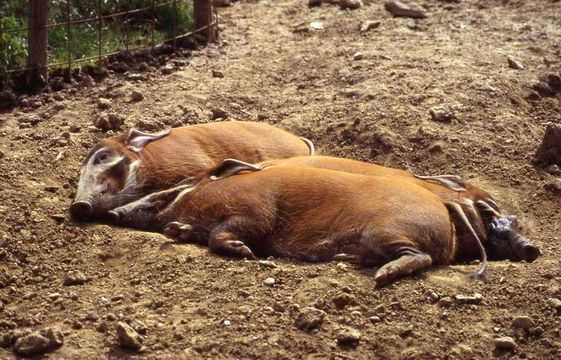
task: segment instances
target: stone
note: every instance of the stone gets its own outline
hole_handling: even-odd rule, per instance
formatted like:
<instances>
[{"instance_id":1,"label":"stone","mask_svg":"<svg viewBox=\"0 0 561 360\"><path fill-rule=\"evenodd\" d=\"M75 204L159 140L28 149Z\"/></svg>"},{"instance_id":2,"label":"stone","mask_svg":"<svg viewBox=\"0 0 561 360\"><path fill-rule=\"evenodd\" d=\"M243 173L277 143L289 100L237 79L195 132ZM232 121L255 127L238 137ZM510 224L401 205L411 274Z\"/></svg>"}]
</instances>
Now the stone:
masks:
<instances>
[{"instance_id":1,"label":"stone","mask_svg":"<svg viewBox=\"0 0 561 360\"><path fill-rule=\"evenodd\" d=\"M260 260L259 259L258 264L260 267L269 268L276 268L277 266L273 261L265 260Z\"/></svg>"},{"instance_id":2,"label":"stone","mask_svg":"<svg viewBox=\"0 0 561 360\"><path fill-rule=\"evenodd\" d=\"M311 22L309 26L310 29L318 31L318 30L322 30L324 29L324 25L322 21L316 20L315 20Z\"/></svg>"},{"instance_id":3,"label":"stone","mask_svg":"<svg viewBox=\"0 0 561 360\"><path fill-rule=\"evenodd\" d=\"M15 343L13 349L16 354L25 356L41 354L59 347L63 345L64 340L64 336L59 328L55 327L51 327L43 330L34 332L25 336L18 338Z\"/></svg>"},{"instance_id":4,"label":"stone","mask_svg":"<svg viewBox=\"0 0 561 360\"><path fill-rule=\"evenodd\" d=\"M561 197L561 181L554 181L556 182L551 182L544 184L543 188L548 192L557 197Z\"/></svg>"},{"instance_id":5,"label":"stone","mask_svg":"<svg viewBox=\"0 0 561 360\"><path fill-rule=\"evenodd\" d=\"M364 54L358 51L357 52L353 54L353 60L357 61L359 60L363 60L364 58Z\"/></svg>"},{"instance_id":6,"label":"stone","mask_svg":"<svg viewBox=\"0 0 561 360\"><path fill-rule=\"evenodd\" d=\"M561 169L558 165L554 164L552 164L546 168L546 171L552 175L556 176L560 176L561 174ZM0 157L1 159L1 155Z\"/></svg>"},{"instance_id":7,"label":"stone","mask_svg":"<svg viewBox=\"0 0 561 360\"><path fill-rule=\"evenodd\" d=\"M544 165L548 165L555 164L561 167L561 124L549 123L546 127L545 133L541 143L537 149L535 157L536 161Z\"/></svg>"},{"instance_id":8,"label":"stone","mask_svg":"<svg viewBox=\"0 0 561 360\"><path fill-rule=\"evenodd\" d=\"M359 31L362 32L367 32L370 30L375 29L379 27L381 23L380 21L376 21L368 20L360 23L359 27Z\"/></svg>"},{"instance_id":9,"label":"stone","mask_svg":"<svg viewBox=\"0 0 561 360\"><path fill-rule=\"evenodd\" d=\"M428 17L426 10L420 6L416 4L412 3L405 3L401 1L393 0L395 1L386 1L384 5L386 11L390 12L393 16L398 17L404 17L415 18L420 19Z\"/></svg>"},{"instance_id":10,"label":"stone","mask_svg":"<svg viewBox=\"0 0 561 360\"><path fill-rule=\"evenodd\" d=\"M297 318L296 323L297 328L301 330L309 332L320 328L323 322L326 315L325 311L312 307L304 307L300 312Z\"/></svg>"},{"instance_id":11,"label":"stone","mask_svg":"<svg viewBox=\"0 0 561 360\"><path fill-rule=\"evenodd\" d=\"M374 324L379 323L381 322L381 318L378 316L372 316L369 318L370 322Z\"/></svg>"},{"instance_id":12,"label":"stone","mask_svg":"<svg viewBox=\"0 0 561 360\"><path fill-rule=\"evenodd\" d=\"M336 339L338 345L342 347L350 347L354 348L359 344L361 337L361 333L357 330L353 328L342 328L338 333Z\"/></svg>"},{"instance_id":13,"label":"stone","mask_svg":"<svg viewBox=\"0 0 561 360\"><path fill-rule=\"evenodd\" d=\"M561 91L561 75L557 74L547 74L545 78L547 83L552 90L556 93L560 93Z\"/></svg>"},{"instance_id":14,"label":"stone","mask_svg":"<svg viewBox=\"0 0 561 360\"><path fill-rule=\"evenodd\" d=\"M482 302L483 298L482 294L478 293L473 293L475 294L470 296L466 295L462 295L462 294L455 295L455 300L460 303L465 304L479 304Z\"/></svg>"},{"instance_id":15,"label":"stone","mask_svg":"<svg viewBox=\"0 0 561 360\"><path fill-rule=\"evenodd\" d=\"M348 305L356 305L357 303L356 299L353 295L345 293L341 293L333 298L332 300L335 305L338 309L343 309Z\"/></svg>"},{"instance_id":16,"label":"stone","mask_svg":"<svg viewBox=\"0 0 561 360\"><path fill-rule=\"evenodd\" d=\"M505 351L513 351L517 345L512 337L504 336L506 337L502 337L494 339L495 348L498 350Z\"/></svg>"},{"instance_id":17,"label":"stone","mask_svg":"<svg viewBox=\"0 0 561 360\"><path fill-rule=\"evenodd\" d=\"M536 91L539 95L541 97L552 97L555 93L554 91L547 82L539 81L532 86L532 89Z\"/></svg>"},{"instance_id":18,"label":"stone","mask_svg":"<svg viewBox=\"0 0 561 360\"><path fill-rule=\"evenodd\" d=\"M269 286L273 286L275 283L276 282L274 278L270 277L268 278L266 278L263 282L264 285Z\"/></svg>"},{"instance_id":19,"label":"stone","mask_svg":"<svg viewBox=\"0 0 561 360\"><path fill-rule=\"evenodd\" d=\"M547 302L548 302L549 306L556 310L559 313L561 313L561 300L556 298L549 298Z\"/></svg>"},{"instance_id":20,"label":"stone","mask_svg":"<svg viewBox=\"0 0 561 360\"><path fill-rule=\"evenodd\" d=\"M344 10L347 9L354 10L358 9L363 6L363 4L361 0L340 0L339 3L340 8Z\"/></svg>"},{"instance_id":21,"label":"stone","mask_svg":"<svg viewBox=\"0 0 561 360\"><path fill-rule=\"evenodd\" d=\"M87 282L89 280L88 279L83 272L79 271L70 271L67 275L63 282L63 285L68 286L81 285Z\"/></svg>"},{"instance_id":22,"label":"stone","mask_svg":"<svg viewBox=\"0 0 561 360\"><path fill-rule=\"evenodd\" d=\"M106 98L99 98L97 101L97 105L99 109L106 110L110 108L111 106L111 100L110 100Z\"/></svg>"},{"instance_id":23,"label":"stone","mask_svg":"<svg viewBox=\"0 0 561 360\"><path fill-rule=\"evenodd\" d=\"M212 70L212 76L216 78L224 78L224 76L223 72L222 72L218 70Z\"/></svg>"},{"instance_id":24,"label":"stone","mask_svg":"<svg viewBox=\"0 0 561 360\"><path fill-rule=\"evenodd\" d=\"M133 90L131 93L131 100L134 102L139 102L143 100L144 99L144 95L139 91L137 90Z\"/></svg>"},{"instance_id":25,"label":"stone","mask_svg":"<svg viewBox=\"0 0 561 360\"><path fill-rule=\"evenodd\" d=\"M116 114L111 113L109 114L103 113L96 116L93 121L94 126L104 132L111 131L115 131L120 129L124 122L124 119L120 116Z\"/></svg>"},{"instance_id":26,"label":"stone","mask_svg":"<svg viewBox=\"0 0 561 360\"><path fill-rule=\"evenodd\" d=\"M443 307L450 307L453 303L453 301L451 297L442 297L438 302L438 306Z\"/></svg>"},{"instance_id":27,"label":"stone","mask_svg":"<svg viewBox=\"0 0 561 360\"><path fill-rule=\"evenodd\" d=\"M211 119L214 120L221 118L221 119L225 119L229 118L229 113L225 110L221 108L217 107L216 107L212 109L211 110L212 114Z\"/></svg>"},{"instance_id":28,"label":"stone","mask_svg":"<svg viewBox=\"0 0 561 360\"><path fill-rule=\"evenodd\" d=\"M519 316L513 319L512 325L513 327L525 330L529 329L535 326L533 319L528 316Z\"/></svg>"},{"instance_id":29,"label":"stone","mask_svg":"<svg viewBox=\"0 0 561 360\"><path fill-rule=\"evenodd\" d=\"M141 335L136 332L133 328L124 322L119 321L116 326L116 335L118 343L121 347L131 350L136 351L141 350L142 346L143 339Z\"/></svg>"},{"instance_id":30,"label":"stone","mask_svg":"<svg viewBox=\"0 0 561 360\"><path fill-rule=\"evenodd\" d=\"M4 91L0 91L0 109L10 109L16 106L17 102L17 98L15 94L15 93L10 90L2 90Z\"/></svg>"},{"instance_id":31,"label":"stone","mask_svg":"<svg viewBox=\"0 0 561 360\"><path fill-rule=\"evenodd\" d=\"M167 75L171 74L172 73L174 69L173 65L170 64L163 66L161 70L162 74Z\"/></svg>"},{"instance_id":32,"label":"stone","mask_svg":"<svg viewBox=\"0 0 561 360\"><path fill-rule=\"evenodd\" d=\"M431 117L433 121L445 123L450 123L454 117L454 114L452 110L446 107L434 107L429 110Z\"/></svg>"},{"instance_id":33,"label":"stone","mask_svg":"<svg viewBox=\"0 0 561 360\"><path fill-rule=\"evenodd\" d=\"M522 70L524 69L524 65L518 60L512 57L508 57L507 59L509 67L516 70Z\"/></svg>"}]
</instances>

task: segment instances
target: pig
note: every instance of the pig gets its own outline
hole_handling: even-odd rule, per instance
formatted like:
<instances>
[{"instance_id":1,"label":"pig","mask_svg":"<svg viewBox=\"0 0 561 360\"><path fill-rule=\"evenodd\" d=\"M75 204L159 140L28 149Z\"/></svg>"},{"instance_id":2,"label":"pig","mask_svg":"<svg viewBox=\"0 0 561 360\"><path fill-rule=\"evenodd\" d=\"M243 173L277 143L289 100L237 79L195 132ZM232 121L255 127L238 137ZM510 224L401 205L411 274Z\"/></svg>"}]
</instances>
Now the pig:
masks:
<instances>
[{"instance_id":1,"label":"pig","mask_svg":"<svg viewBox=\"0 0 561 360\"><path fill-rule=\"evenodd\" d=\"M85 221L103 217L109 210L140 198L151 192L166 189L181 181L188 182L190 177L210 169L228 157L234 157L251 162L256 162L274 158L284 158L302 155L310 155L314 153L313 144L308 140L267 124L254 122L229 121L181 127L150 134L133 129L127 133L105 139L91 148L83 162L76 196L69 209L74 218Z\"/></svg>"},{"instance_id":2,"label":"pig","mask_svg":"<svg viewBox=\"0 0 561 360\"><path fill-rule=\"evenodd\" d=\"M456 228L458 241L465 244L462 253L458 255L458 260L470 260L479 255L486 262L487 253L491 259L496 260L508 259L514 261L525 260L531 262L541 255L539 249L531 244L525 237L519 234L519 223L515 216L504 214L495 200L489 193L482 189L466 182L456 175L430 176L420 176L411 172L375 164L348 159L325 156L315 156L313 157L296 157L285 159L269 160L256 165L259 169L271 166L306 167L329 169L357 174L395 178L416 184L436 194L452 210L452 216L457 217ZM505 242L513 246L504 246ZM468 246L472 243L477 246Z\"/></svg>"},{"instance_id":3,"label":"pig","mask_svg":"<svg viewBox=\"0 0 561 360\"><path fill-rule=\"evenodd\" d=\"M343 260L367 266L380 266L374 278L377 285L383 285L396 279L436 264L449 264L457 260L461 254L475 244L459 242L456 233L456 224L464 220L453 217L451 204L443 201L438 195L412 182L399 178L353 174L339 171L305 167L275 166L265 167L228 160L199 180L195 185L184 185L151 195L110 211L115 223L132 227L145 226L179 240L207 244L212 251L221 254L252 259L261 256L289 257L307 261ZM514 252L515 242L501 244L505 247L504 252ZM481 278L486 272L486 260L475 274Z\"/></svg>"}]
</instances>

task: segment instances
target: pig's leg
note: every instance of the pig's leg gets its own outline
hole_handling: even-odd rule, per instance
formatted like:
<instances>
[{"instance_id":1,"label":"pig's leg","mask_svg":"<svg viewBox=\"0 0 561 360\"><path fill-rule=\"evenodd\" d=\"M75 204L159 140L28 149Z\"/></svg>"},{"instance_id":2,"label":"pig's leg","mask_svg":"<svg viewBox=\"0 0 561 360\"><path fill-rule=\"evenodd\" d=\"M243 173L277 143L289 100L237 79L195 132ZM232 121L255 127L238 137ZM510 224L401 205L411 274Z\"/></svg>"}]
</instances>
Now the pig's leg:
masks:
<instances>
[{"instance_id":1,"label":"pig's leg","mask_svg":"<svg viewBox=\"0 0 561 360\"><path fill-rule=\"evenodd\" d=\"M192 234L193 228L191 225L175 221L167 224L164 229L164 235L173 239L184 242L189 242Z\"/></svg>"},{"instance_id":2,"label":"pig's leg","mask_svg":"<svg viewBox=\"0 0 561 360\"><path fill-rule=\"evenodd\" d=\"M417 271L432 265L432 258L427 254L413 247L398 247L395 252L395 259L389 262L383 266L377 271L374 279L376 283L376 286L381 286L395 280L397 278L409 275Z\"/></svg>"},{"instance_id":3,"label":"pig's leg","mask_svg":"<svg viewBox=\"0 0 561 360\"><path fill-rule=\"evenodd\" d=\"M247 218L240 216L234 216L221 223L211 231L208 244L211 251L220 254L235 257L254 259L256 258L252 251L244 242L242 238L248 235L252 235L251 230L255 228L255 224Z\"/></svg>"}]
</instances>

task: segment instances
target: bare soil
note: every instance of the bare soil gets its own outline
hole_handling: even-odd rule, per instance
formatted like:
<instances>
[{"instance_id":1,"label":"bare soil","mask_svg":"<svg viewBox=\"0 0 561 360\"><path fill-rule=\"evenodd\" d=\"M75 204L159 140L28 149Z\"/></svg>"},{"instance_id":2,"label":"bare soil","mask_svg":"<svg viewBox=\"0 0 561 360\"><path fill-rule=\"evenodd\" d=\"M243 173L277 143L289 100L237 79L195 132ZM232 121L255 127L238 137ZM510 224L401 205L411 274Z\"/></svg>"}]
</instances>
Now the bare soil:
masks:
<instances>
[{"instance_id":1,"label":"bare soil","mask_svg":"<svg viewBox=\"0 0 561 360\"><path fill-rule=\"evenodd\" d=\"M193 52L190 57L171 56L172 72L151 66L138 77L117 73L92 86L76 84L61 91L26 98L27 107L0 114L0 319L1 359L14 357L9 339L54 325L64 331L64 345L44 356L57 359L138 358L157 359L194 358L253 359L498 358L557 359L561 357L561 317L547 300L561 297L561 209L559 196L547 190L560 180L532 163L547 122L561 122L561 96L535 97L531 86L548 74L561 72L561 2L548 0L524 1L419 1L430 10L427 20L394 18L384 10L382 1L372 1L358 10L346 11L330 5L309 9L304 0L244 1L220 10L221 44ZM83 156L104 134L90 126L99 112L98 97L110 97L110 111L125 118L124 130L136 125L154 130L167 126L211 121L212 109L221 108L233 119L266 121L312 139L323 153L411 168L421 174L455 173L490 191L508 212L519 216L531 241L542 248L543 256L533 263L492 262L489 282L474 282L470 277L477 264L464 264L435 268L376 290L371 279L375 271L336 263L313 264L273 258L276 267L252 261L238 261L212 255L203 247L172 242L161 235L96 224L77 224L70 219L67 210L74 193ZM119 348L114 331L118 321L128 322L145 336L142 351L135 353ZM319 331L305 332L295 326L299 312L313 306L326 312ZM357 347L343 347L336 340L341 330L351 327L362 334ZM454 113L451 122L433 122L429 110L434 107L443 107ZM517 344L512 352L495 350L494 338L511 335ZM69 272L81 271L88 280L81 285L63 286ZM528 315L535 324L524 331L512 327L514 317ZM299 25L321 20L324 30L294 31ZM381 21L379 27L362 33L358 26L365 20ZM466 304L454 296L480 294L483 298ZM509 68L508 56L522 62L524 70ZM143 101L130 101L133 89L145 95ZM263 280L273 277L276 284L267 287Z\"/></svg>"}]
</instances>

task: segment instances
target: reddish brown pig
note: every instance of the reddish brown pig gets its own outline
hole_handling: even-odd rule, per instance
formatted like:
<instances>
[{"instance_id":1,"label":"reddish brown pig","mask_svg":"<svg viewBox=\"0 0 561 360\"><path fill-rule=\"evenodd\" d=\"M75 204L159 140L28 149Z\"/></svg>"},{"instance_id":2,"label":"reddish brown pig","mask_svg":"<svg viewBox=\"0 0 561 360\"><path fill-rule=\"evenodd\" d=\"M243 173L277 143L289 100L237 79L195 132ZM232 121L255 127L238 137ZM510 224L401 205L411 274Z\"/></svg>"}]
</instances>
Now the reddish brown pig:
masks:
<instances>
[{"instance_id":1,"label":"reddish brown pig","mask_svg":"<svg viewBox=\"0 0 561 360\"><path fill-rule=\"evenodd\" d=\"M310 141L298 137L278 128L263 123L230 121L177 128L154 134L147 134L134 129L127 133L102 140L91 149L84 160L76 197L70 209L73 216L82 220L86 220L105 215L108 210L140 198L153 191L165 189L213 167L226 158L235 157L245 161L256 162L274 158L282 158L313 154L313 146Z\"/></svg>"},{"instance_id":2,"label":"reddish brown pig","mask_svg":"<svg viewBox=\"0 0 561 360\"><path fill-rule=\"evenodd\" d=\"M460 177L452 175L436 176L419 176L407 171L354 160L324 156L296 157L288 159L270 160L257 165L261 168L272 166L307 167L328 169L358 174L396 178L418 185L438 195L449 208L455 220L458 240L463 251L455 257L464 260L470 260L480 256L485 262L487 252L494 259L504 259L534 261L540 254L539 249L532 245L522 236L518 232L518 224L516 217L504 215L491 195L482 189L463 181ZM236 165L233 159L219 170L228 173L236 170ZM247 166L240 162L242 167Z\"/></svg>"},{"instance_id":3,"label":"reddish brown pig","mask_svg":"<svg viewBox=\"0 0 561 360\"><path fill-rule=\"evenodd\" d=\"M185 240L195 235L199 241L207 242L212 252L254 259L255 255L289 257L310 261L350 260L362 264L382 265L375 277L376 284L383 284L396 278L435 264L448 264L454 259L457 245L453 223L446 207L438 196L421 187L409 182L390 178L358 175L323 169L283 167L271 167L266 170L223 177L218 180L204 180L192 187L185 186L157 193L111 211L117 223L134 227L148 223L161 228L168 223L166 233Z\"/></svg>"}]
</instances>

